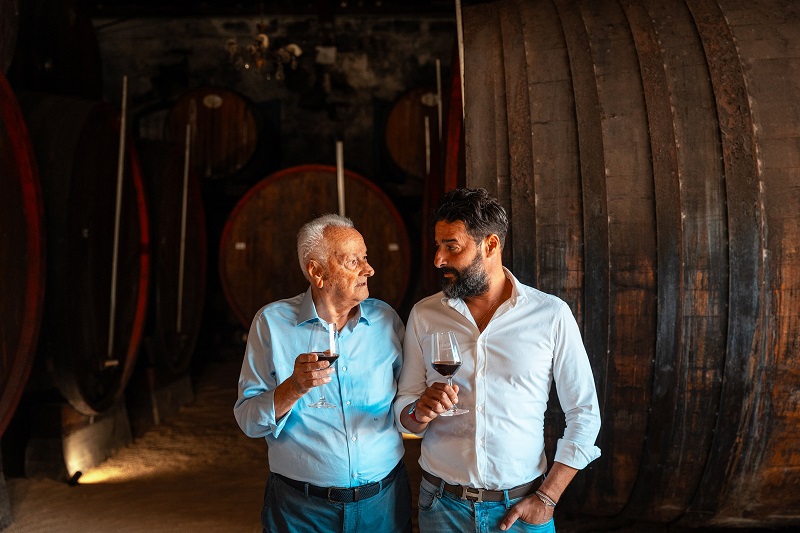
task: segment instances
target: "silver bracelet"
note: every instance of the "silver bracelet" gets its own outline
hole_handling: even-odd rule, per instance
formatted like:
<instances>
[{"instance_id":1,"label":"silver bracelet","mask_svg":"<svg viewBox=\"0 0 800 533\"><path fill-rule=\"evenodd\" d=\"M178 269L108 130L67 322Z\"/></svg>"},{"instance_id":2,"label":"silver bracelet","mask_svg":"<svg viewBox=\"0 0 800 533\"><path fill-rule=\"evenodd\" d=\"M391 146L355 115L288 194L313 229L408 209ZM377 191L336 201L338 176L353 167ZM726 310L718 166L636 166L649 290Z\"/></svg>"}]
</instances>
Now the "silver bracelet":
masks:
<instances>
[{"instance_id":1,"label":"silver bracelet","mask_svg":"<svg viewBox=\"0 0 800 533\"><path fill-rule=\"evenodd\" d=\"M556 507L556 503L554 500L544 493L536 489L535 493L539 499L543 502L545 506L554 508Z\"/></svg>"}]
</instances>

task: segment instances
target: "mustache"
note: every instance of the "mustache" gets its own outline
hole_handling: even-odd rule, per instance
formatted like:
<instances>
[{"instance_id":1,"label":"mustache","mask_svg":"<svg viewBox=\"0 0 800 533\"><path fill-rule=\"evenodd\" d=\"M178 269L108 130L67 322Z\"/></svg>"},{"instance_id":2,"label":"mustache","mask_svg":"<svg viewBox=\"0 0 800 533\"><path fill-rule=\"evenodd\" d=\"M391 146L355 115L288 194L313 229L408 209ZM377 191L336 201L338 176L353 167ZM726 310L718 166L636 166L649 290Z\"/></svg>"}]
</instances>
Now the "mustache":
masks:
<instances>
[{"instance_id":1,"label":"mustache","mask_svg":"<svg viewBox=\"0 0 800 533\"><path fill-rule=\"evenodd\" d=\"M442 276L446 274L452 274L457 277L460 275L460 272L456 269L452 267L440 267L439 270L439 275Z\"/></svg>"}]
</instances>

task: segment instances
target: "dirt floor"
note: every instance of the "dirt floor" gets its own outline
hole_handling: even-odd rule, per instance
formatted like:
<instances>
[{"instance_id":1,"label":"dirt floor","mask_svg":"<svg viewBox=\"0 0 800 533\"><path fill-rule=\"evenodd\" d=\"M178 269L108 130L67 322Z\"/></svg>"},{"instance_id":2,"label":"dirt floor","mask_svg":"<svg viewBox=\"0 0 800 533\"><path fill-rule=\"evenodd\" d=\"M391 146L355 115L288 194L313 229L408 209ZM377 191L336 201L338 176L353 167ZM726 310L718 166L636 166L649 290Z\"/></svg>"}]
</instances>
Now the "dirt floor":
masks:
<instances>
[{"instance_id":1,"label":"dirt floor","mask_svg":"<svg viewBox=\"0 0 800 533\"><path fill-rule=\"evenodd\" d=\"M177 416L142 436L99 466L85 473L76 487L57 481L14 478L6 479L13 522L3 533L107 533L151 533L185 531L216 533L237 533L260 532L259 514L268 467L265 442L260 439L250 439L241 433L232 415L240 359L210 364L195 385L195 401ZM565 521L559 522L559 533L572 533L613 530L622 533L699 533L700 530L677 529L662 525L628 525L611 529L598 527L598 521ZM420 477L418 464L419 440L406 440L406 459L415 498Z\"/></svg>"}]
</instances>

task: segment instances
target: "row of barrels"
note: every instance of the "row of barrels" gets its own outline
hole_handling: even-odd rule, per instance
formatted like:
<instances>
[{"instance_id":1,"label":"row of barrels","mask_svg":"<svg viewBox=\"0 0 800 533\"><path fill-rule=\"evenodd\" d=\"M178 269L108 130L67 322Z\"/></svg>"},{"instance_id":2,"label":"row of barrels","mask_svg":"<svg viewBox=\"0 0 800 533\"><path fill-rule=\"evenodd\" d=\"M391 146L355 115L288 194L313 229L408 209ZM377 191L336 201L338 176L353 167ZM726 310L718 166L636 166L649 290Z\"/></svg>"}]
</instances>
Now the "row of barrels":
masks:
<instances>
[{"instance_id":1,"label":"row of barrels","mask_svg":"<svg viewBox=\"0 0 800 533\"><path fill-rule=\"evenodd\" d=\"M131 376L144 336L150 357L149 365L161 367L173 376L187 371L198 336L206 287L206 229L200 181L190 170L192 136L183 144L126 141L123 173L118 191L120 116L109 106L99 102L37 93L13 92L3 78L2 176L4 205L3 242L3 308L2 422L5 427L23 390L40 391L55 386L76 410L87 415L102 413L119 398ZM219 248L220 279L228 304L245 327L264 303L301 293L308 286L296 261L295 237L301 225L315 216L338 211L340 193L345 195L345 212L363 233L377 274L371 281L371 294L399 308L409 283L410 247L403 219L390 200L372 181L344 169L341 185L335 167L306 165L283 170L261 181L241 199L229 217ZM45 372L36 372L25 383L36 353ZM177 105L172 116L183 116L183 108Z\"/></svg>"},{"instance_id":2,"label":"row of barrels","mask_svg":"<svg viewBox=\"0 0 800 533\"><path fill-rule=\"evenodd\" d=\"M465 135L467 183L490 189L508 209L512 231L507 241L506 262L521 279L568 301L579 321L597 382L603 422L598 444L604 454L576 478L556 512L596 516L596 530L634 520L722 527L787 527L800 525L800 298L800 147L798 130L800 23L796 1L780 0L503 0L464 8ZM553 417L547 424L552 446L562 428Z\"/></svg>"},{"instance_id":3,"label":"row of barrels","mask_svg":"<svg viewBox=\"0 0 800 533\"><path fill-rule=\"evenodd\" d=\"M155 363L174 376L186 373L200 325L205 287L206 240L202 201L197 180L183 173L184 150L162 145L137 147L128 139L121 150L120 114L106 103L48 94L14 92L0 73L2 119L0 126L0 181L2 188L2 313L0 319L3 358L0 367L0 434L5 429L24 391L39 392L55 388L77 411L87 415L102 413L119 399L133 371L143 336L151 337Z\"/></svg>"}]
</instances>

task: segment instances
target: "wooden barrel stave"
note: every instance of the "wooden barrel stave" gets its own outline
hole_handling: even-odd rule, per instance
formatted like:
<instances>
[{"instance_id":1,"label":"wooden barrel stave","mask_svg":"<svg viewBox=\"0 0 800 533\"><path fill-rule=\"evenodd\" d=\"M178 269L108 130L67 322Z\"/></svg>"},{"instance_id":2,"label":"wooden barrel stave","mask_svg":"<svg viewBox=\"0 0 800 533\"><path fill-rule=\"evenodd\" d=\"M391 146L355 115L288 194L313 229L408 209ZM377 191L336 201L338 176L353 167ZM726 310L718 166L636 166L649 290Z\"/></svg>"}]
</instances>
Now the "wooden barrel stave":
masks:
<instances>
[{"instance_id":1,"label":"wooden barrel stave","mask_svg":"<svg viewBox=\"0 0 800 533\"><path fill-rule=\"evenodd\" d=\"M793 164L798 149L794 124L798 88L789 73L797 70L798 19L787 2L624 1L619 3L557 0L536 2L498 2L465 9L467 183L491 189L509 209L514 235L506 258L522 279L565 298L577 314L595 370L605 420L599 443L605 454L574 482L562 506L577 514L682 523L693 525L777 526L797 523L796 458L791 443L797 442L796 355L798 196ZM527 78L532 132L513 114L521 111L520 78ZM581 239L569 259L547 266L552 249ZM555 98L534 80L549 76L567 82ZM559 121L540 118L536 109L565 110L567 124L559 135ZM526 195L535 195L533 215L517 213ZM552 63L542 64L565 48L567 70ZM565 214L577 211L585 231L576 231ZM533 179L524 159L532 141ZM576 132L578 149L570 151L570 127ZM563 291L570 274L576 281L572 294ZM486 40L503 28L503 41ZM544 45L547 26L555 39ZM525 49L526 65L515 54ZM561 431L549 430L550 442ZM568 188L578 178L579 188Z\"/></svg>"},{"instance_id":2,"label":"wooden barrel stave","mask_svg":"<svg viewBox=\"0 0 800 533\"><path fill-rule=\"evenodd\" d=\"M338 212L336 168L318 165L304 165L283 170L261 181L241 199L230 215L222 234L219 253L220 278L227 301L242 324L248 327L258 309L268 303L304 292L308 287L297 260L296 237L301 226L316 216ZM377 272L369 281L370 295L398 307L404 299L409 279L410 252L406 230L401 218L389 200L374 184L354 173L345 170L345 210L365 239L371 264Z\"/></svg>"},{"instance_id":3,"label":"wooden barrel stave","mask_svg":"<svg viewBox=\"0 0 800 533\"><path fill-rule=\"evenodd\" d=\"M632 494L628 512L669 522L681 517L697 490L709 456L716 418L716 409L710 409L708 400L719 397L722 378L728 280L726 265L727 261L724 197L720 149L714 140L718 128L711 85L701 81L707 78L707 68L697 33L692 31L691 16L683 1L647 2L646 13L631 14L634 4L626 5L630 20L638 20L632 35L639 37L650 19L654 28L647 28L650 43L636 43L640 56L646 57L642 50L650 51L650 63L641 69L644 83L652 88L648 100L654 158L654 169L657 191L659 258L659 328L656 347L655 376L652 410L661 414L657 420L652 419L637 485ZM693 439L686 439L675 427L692 428ZM665 105L674 105L674 116L661 107ZM674 138L685 139L679 149L674 146ZM664 44L660 47L653 47L654 35ZM647 488L656 485L664 488L655 493ZM656 131L663 137L656 141Z\"/></svg>"},{"instance_id":4,"label":"wooden barrel stave","mask_svg":"<svg viewBox=\"0 0 800 533\"><path fill-rule=\"evenodd\" d=\"M0 355L0 436L4 433L23 394L34 359L43 309L45 272L44 257L44 230L42 196L34 153L23 117L15 96L2 73L0 71L0 195L4 200L4 207L0 212L0 256L2 260L2 274L0 278Z\"/></svg>"},{"instance_id":5,"label":"wooden barrel stave","mask_svg":"<svg viewBox=\"0 0 800 533\"><path fill-rule=\"evenodd\" d=\"M797 238L800 225L796 164L798 153L795 121L800 88L790 72L797 71L797 50L800 45L800 23L792 3L764 1L749 3L727 1L711 7L688 1L707 50L717 45L723 23L735 48L709 62L721 124L731 242L731 317L724 387L735 392L723 405L719 416L732 422L716 435L719 441L709 466L721 466L723 470L707 469L702 500L695 507L701 518L710 512L701 505L710 502L720 509L715 520L722 524L727 516L741 516L745 524L759 525L763 516L774 517L778 525L797 524L800 497L793 488L800 485L800 470L797 466L798 418L797 386L800 367L796 358L800 311L796 305L798 271ZM732 104L738 105L739 117L724 116Z\"/></svg>"},{"instance_id":6,"label":"wooden barrel stave","mask_svg":"<svg viewBox=\"0 0 800 533\"><path fill-rule=\"evenodd\" d=\"M108 351L112 268L112 252L114 237L117 160L119 141L118 117L110 106L97 102L49 95L29 94L20 97L33 142L41 175L48 237L47 246L49 291L46 299L40 353L52 371L51 379L62 395L81 413L91 415L105 411L120 397L133 369L142 335L149 277L149 259L147 217L142 180L135 148L128 142L121 205L114 340L110 355ZM107 359L118 361L116 365L104 366Z\"/></svg>"}]
</instances>

